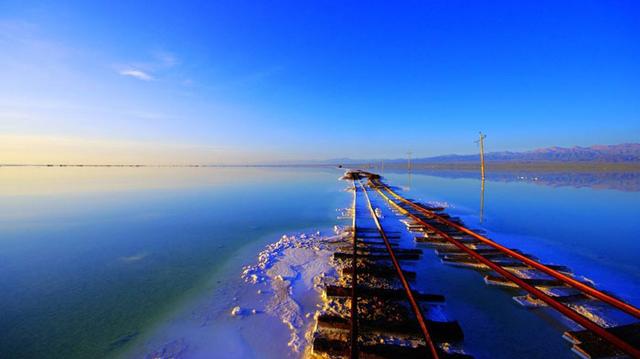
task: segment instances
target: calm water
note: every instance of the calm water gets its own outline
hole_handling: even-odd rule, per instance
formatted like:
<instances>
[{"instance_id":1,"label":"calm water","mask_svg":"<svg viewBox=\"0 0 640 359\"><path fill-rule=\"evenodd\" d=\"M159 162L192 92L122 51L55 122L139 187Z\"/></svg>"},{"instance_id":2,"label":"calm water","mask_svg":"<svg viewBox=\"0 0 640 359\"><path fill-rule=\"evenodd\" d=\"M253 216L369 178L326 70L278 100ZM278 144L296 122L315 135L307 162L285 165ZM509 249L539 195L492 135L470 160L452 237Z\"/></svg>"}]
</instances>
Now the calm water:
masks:
<instances>
[{"instance_id":1,"label":"calm water","mask_svg":"<svg viewBox=\"0 0 640 359\"><path fill-rule=\"evenodd\" d=\"M335 180L342 173L329 169L183 168L143 169L0 168L0 353L2 358L77 358L118 356L137 342L191 297L215 296L216 285L225 281L224 275L238 277L241 265L254 261L255 252L246 253L247 246L259 247L280 234L312 228L327 228L336 223L336 208L348 206L352 196L341 191L346 185ZM636 240L640 227L640 192L616 189L556 187L524 182L487 181L485 192L484 221L479 223L480 182L474 179L388 173L388 182L406 188L406 194L417 199L445 201L453 206L451 212L462 217L470 226L486 228L497 241L529 251L550 262L566 264L603 287L640 306L640 243ZM465 346L477 357L542 357L551 353L571 357L559 334L561 329L553 318L517 307L506 290L486 287L477 272L444 266L434 261L423 264L432 276L418 284L445 293L453 317L461 321L466 337ZM220 267L237 264L228 274L222 274Z\"/></svg>"},{"instance_id":2,"label":"calm water","mask_svg":"<svg viewBox=\"0 0 640 359\"><path fill-rule=\"evenodd\" d=\"M585 174L578 174L580 189L566 184L574 181L549 181L553 186L528 179L506 181L502 178L485 182L483 221L479 222L481 185L479 179L440 177L436 173L411 175L394 173L386 175L388 181L404 189L403 193L409 197L426 201L445 202L452 206L447 212L460 217L472 228L482 228L488 231L490 237L507 246L521 249L537 256L544 262L568 265L575 273L591 278L600 289L609 290L635 305L640 307L640 244L636 239L640 229L640 193L629 190L630 186L621 189L605 189L602 181L594 180L595 189L586 186ZM568 323L550 310L526 310L511 299L519 292L497 287L486 286L481 275L477 271L442 265L436 260L423 262L417 272L424 274L417 284L425 290L437 291L446 295L448 309L452 317L459 321L465 333L465 348L479 358L574 358L569 344L560 337ZM608 183L614 188L619 188L618 183Z\"/></svg>"},{"instance_id":3,"label":"calm water","mask_svg":"<svg viewBox=\"0 0 640 359\"><path fill-rule=\"evenodd\" d=\"M242 247L271 233L277 234L304 228L333 226L337 207L347 205L349 199L342 191L345 185L336 180L341 173L335 170L249 169L79 169L57 168L13 169L2 168L0 177L2 192L0 203L0 349L1 358L82 358L118 355L129 339L133 340L174 308L181 301L206 289L218 269Z\"/></svg>"},{"instance_id":4,"label":"calm water","mask_svg":"<svg viewBox=\"0 0 640 359\"><path fill-rule=\"evenodd\" d=\"M584 181L577 187L556 182L551 187L539 181L487 181L485 185L483 219L480 223L481 184L478 179L440 177L432 174L387 174L388 181L403 188L407 196L425 201L436 201L447 202L452 206L449 213L462 217L468 226L488 230L493 238L502 243L533 252L543 260L570 265L575 273L584 275L595 281L599 287L613 291L640 307L640 243L637 239L640 228L640 191L629 190L637 186L628 186L621 190L613 182L606 186L597 181L592 188L584 185ZM636 175L635 182L640 183L640 179ZM575 177L584 177L583 173Z\"/></svg>"}]
</instances>

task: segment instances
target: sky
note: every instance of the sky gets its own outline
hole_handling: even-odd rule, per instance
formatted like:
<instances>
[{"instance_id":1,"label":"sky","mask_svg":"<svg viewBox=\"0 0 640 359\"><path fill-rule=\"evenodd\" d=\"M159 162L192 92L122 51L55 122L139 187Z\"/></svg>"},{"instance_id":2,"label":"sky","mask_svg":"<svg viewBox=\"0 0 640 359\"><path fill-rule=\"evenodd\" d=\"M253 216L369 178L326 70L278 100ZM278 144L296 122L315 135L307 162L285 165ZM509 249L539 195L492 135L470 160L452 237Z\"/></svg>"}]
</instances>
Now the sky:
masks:
<instances>
[{"instance_id":1,"label":"sky","mask_svg":"<svg viewBox=\"0 0 640 359\"><path fill-rule=\"evenodd\" d=\"M319 1L60 1L0 0L0 163L176 163L243 164L333 158L399 158L409 151L416 157L456 153L476 153L478 130L487 134L486 151L527 150L543 147L640 142L640 4L636 1L455 1L355 2Z\"/></svg>"}]
</instances>

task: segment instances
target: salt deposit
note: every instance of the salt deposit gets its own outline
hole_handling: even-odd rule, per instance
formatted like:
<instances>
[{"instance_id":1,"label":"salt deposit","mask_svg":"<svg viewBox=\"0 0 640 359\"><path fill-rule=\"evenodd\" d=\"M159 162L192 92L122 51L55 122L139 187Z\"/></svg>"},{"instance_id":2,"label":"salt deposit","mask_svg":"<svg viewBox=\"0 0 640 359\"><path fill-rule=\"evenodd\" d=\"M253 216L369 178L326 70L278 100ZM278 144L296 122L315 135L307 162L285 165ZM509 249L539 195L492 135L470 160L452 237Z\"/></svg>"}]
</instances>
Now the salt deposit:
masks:
<instances>
[{"instance_id":1,"label":"salt deposit","mask_svg":"<svg viewBox=\"0 0 640 359\"><path fill-rule=\"evenodd\" d=\"M259 293L271 296L263 311L268 315L275 316L289 329L290 335L288 345L294 353L302 353L309 343L305 336L313 323L314 315L321 303L321 285L327 281L335 280L336 276L335 270L330 264L330 258L334 251L335 244L341 242L346 235L340 227L334 227L335 235L325 236L318 232L312 234L284 235L276 242L269 245L259 253L257 263L243 267L242 278L249 284L266 286L268 290L258 289Z\"/></svg>"}]
</instances>

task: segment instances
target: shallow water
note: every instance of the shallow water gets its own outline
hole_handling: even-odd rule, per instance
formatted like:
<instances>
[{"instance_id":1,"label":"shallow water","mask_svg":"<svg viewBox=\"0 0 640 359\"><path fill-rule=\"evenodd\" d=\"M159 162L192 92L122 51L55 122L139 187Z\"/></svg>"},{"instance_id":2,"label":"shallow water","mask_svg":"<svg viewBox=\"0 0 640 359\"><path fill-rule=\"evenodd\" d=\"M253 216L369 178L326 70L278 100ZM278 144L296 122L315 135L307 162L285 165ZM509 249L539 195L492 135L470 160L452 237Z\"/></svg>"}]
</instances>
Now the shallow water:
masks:
<instances>
[{"instance_id":1,"label":"shallow water","mask_svg":"<svg viewBox=\"0 0 640 359\"><path fill-rule=\"evenodd\" d=\"M202 294L215 291L220 270L243 248L257 241L258 248L282 233L309 228L330 228L335 222L335 208L343 206L350 200L340 192L344 185L336 180L341 172L334 170L231 168L105 168L0 168L1 193L0 206L0 334L0 352L3 358L77 358L115 356L175 309L181 302ZM248 263L256 255L254 250L243 262Z\"/></svg>"},{"instance_id":2,"label":"shallow water","mask_svg":"<svg viewBox=\"0 0 640 359\"><path fill-rule=\"evenodd\" d=\"M607 290L640 307L640 243L636 240L640 227L640 192L614 186L609 189L600 186L573 186L571 181L549 185L514 175L512 180L499 179L486 181L485 186L481 222L481 181L477 178L442 176L435 173L387 173L386 182L399 186L406 197L448 205L447 212L462 219L471 228L485 229L493 240L512 248L517 248L537 256L544 262L567 265L576 273L592 280L599 289ZM511 298L520 292L485 285L481 274L473 270L443 265L432 254L432 260L423 261L418 272L425 274L418 279L418 286L427 291L436 291L446 295L449 314L459 321L465 333L465 349L481 358L547 358L574 357L570 351L570 345L561 338L561 333L573 325L550 310L529 310L521 307Z\"/></svg>"},{"instance_id":3,"label":"shallow water","mask_svg":"<svg viewBox=\"0 0 640 359\"><path fill-rule=\"evenodd\" d=\"M489 231L492 237L501 243L529 251L546 261L569 265L575 272L588 277L596 282L600 288L610 290L640 307L640 262L637 257L640 252L640 242L636 240L640 229L640 191L598 185L591 187L582 184L578 187L566 184L548 186L543 183L526 179L509 181L490 181L485 182L483 216L480 222L481 182L478 178L447 178L429 174L386 174L389 182L403 188L406 196L425 201L441 201L450 204L449 213L461 217L470 228L481 228Z\"/></svg>"},{"instance_id":4,"label":"shallow water","mask_svg":"<svg viewBox=\"0 0 640 359\"><path fill-rule=\"evenodd\" d=\"M331 169L263 168L0 168L0 307L0 352L7 358L67 358L140 356L156 344L182 339L196 343L211 338L211 331L220 334L219 349L233 351L232 357L260 357L259 349L270 347L286 349L287 331L282 324L270 321L266 316L238 319L227 314L240 287L241 266L255 262L257 251L283 234L331 227L337 223L335 208L350 206L351 197L337 179L341 172ZM479 223L480 181L469 178L447 178L426 174L396 174L387 174L389 183L406 188L404 194L421 200L449 202L451 213L462 217L470 226L485 228L498 241L530 252L547 261L568 265L576 272L594 280L599 288L609 290L640 306L640 244L635 238L640 229L640 191L561 186L555 187L521 181L507 182L489 179L485 185L483 222ZM568 347L560 338L562 327L557 320L541 311L533 313L518 306L504 289L486 287L477 272L445 266L435 261L423 263L423 271L432 274L417 285L445 293L451 317L460 320L466 336L465 348L478 357L542 357L550 353L570 357ZM257 326L274 328L256 339L249 327ZM211 322L200 331L190 322Z\"/></svg>"}]
</instances>

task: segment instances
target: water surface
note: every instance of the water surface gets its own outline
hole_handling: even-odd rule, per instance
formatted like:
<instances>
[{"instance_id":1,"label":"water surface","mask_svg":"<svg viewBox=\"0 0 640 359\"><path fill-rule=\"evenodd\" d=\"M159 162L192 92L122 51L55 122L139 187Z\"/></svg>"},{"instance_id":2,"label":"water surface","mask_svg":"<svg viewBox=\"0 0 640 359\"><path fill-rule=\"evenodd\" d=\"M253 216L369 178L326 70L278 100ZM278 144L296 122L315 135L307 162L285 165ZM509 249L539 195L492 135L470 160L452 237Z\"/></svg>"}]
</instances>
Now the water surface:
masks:
<instances>
[{"instance_id":1,"label":"water surface","mask_svg":"<svg viewBox=\"0 0 640 359\"><path fill-rule=\"evenodd\" d=\"M0 289L3 294L0 298L0 353L9 358L78 358L115 356L186 299L216 289L215 272L244 246L252 242L298 229L328 227L335 223L336 208L349 201L340 190L345 186L336 180L340 172L331 170L232 168L0 168Z\"/></svg>"},{"instance_id":2,"label":"water surface","mask_svg":"<svg viewBox=\"0 0 640 359\"><path fill-rule=\"evenodd\" d=\"M346 183L336 181L341 172L333 168L0 168L0 303L0 352L7 358L68 358L141 356L155 337L167 339L200 335L193 331L185 333L167 324L189 312L189 305L197 297L218 305L199 308L209 312L211 318L227 318L230 301L243 264L253 263L258 249L285 233L328 228L337 223L335 208L350 206L351 195L343 192ZM606 188L570 185L586 181L563 180L569 184L560 186L530 181L507 181L490 177L485 184L483 218L480 222L480 181L475 178L426 174L386 173L388 183L402 187L405 195L426 201L442 201L451 205L450 212L463 218L471 227L484 228L499 242L534 253L545 261L569 265L575 272L593 279L600 288L609 290L640 306L640 243L635 238L640 229L640 193L631 186ZM442 265L434 257L421 265L420 288L444 293L453 318L460 320L466 335L465 345L475 357L571 357L567 344L561 340L562 322L543 312L522 309L510 298L514 293L485 286L477 272ZM275 326L272 332L254 340L256 348L267 347L286 330ZM249 323L230 321L218 330L239 331ZM219 341L221 353L241 344ZM237 356L259 356L259 350L252 353L235 352Z\"/></svg>"},{"instance_id":3,"label":"water surface","mask_svg":"<svg viewBox=\"0 0 640 359\"><path fill-rule=\"evenodd\" d=\"M463 176L438 171L426 173L386 173L387 181L400 187L405 196L427 202L432 201L449 206L447 212L462 219L471 228L483 228L492 239L511 248L517 248L539 257L542 262L567 265L577 274L591 279L599 289L607 290L640 307L640 244L636 239L640 226L640 192L632 190L638 185L633 182L624 186L609 181L605 184L598 177L592 178L582 173L571 176L565 173L560 180L545 173L525 177L519 174L489 175L484 187L484 199L481 190L482 186L477 173L473 177L468 173ZM479 358L512 358L516 357L537 358L571 358L570 345L561 338L561 333L574 325L551 310L525 309L512 300L513 295L521 295L518 291L485 285L481 274L477 271L444 265L435 260L424 260L419 271L418 286L427 291L437 291L446 295L448 308L454 318L459 320L465 333L465 348ZM637 178L633 173L623 178Z\"/></svg>"}]
</instances>

